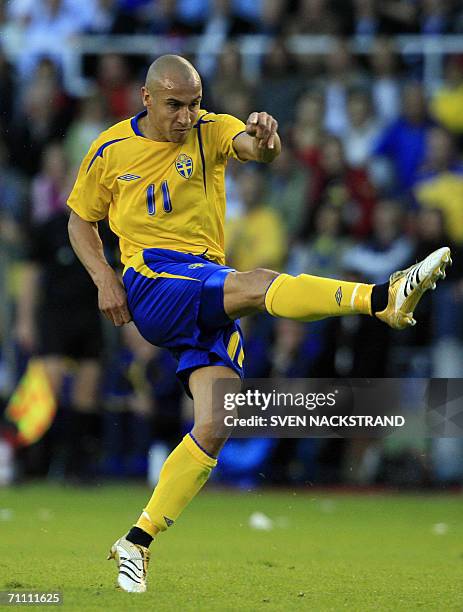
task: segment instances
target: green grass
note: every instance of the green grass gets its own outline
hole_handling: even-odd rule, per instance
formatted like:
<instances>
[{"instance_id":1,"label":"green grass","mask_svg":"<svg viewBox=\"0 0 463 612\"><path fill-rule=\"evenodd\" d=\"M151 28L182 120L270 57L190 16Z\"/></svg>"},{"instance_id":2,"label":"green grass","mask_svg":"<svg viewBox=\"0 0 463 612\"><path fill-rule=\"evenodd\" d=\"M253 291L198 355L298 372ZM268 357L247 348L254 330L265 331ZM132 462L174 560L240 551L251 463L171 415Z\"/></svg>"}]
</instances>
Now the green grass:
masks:
<instances>
[{"instance_id":1,"label":"green grass","mask_svg":"<svg viewBox=\"0 0 463 612\"><path fill-rule=\"evenodd\" d=\"M387 611L461 611L463 607L463 496L396 495L333 495L316 493L220 492L209 490L202 493L185 512L177 524L152 545L148 592L143 595L130 595L115 590L115 564L104 560L110 544L131 525L150 492L142 486L108 486L87 490L33 485L0 490L0 589L62 590L64 597L64 610L104 610L108 612L128 610L235 612L312 610ZM256 511L264 513L277 523L272 531L257 531L248 527L249 516ZM444 534L436 534L432 528L439 523L445 524Z\"/></svg>"}]
</instances>

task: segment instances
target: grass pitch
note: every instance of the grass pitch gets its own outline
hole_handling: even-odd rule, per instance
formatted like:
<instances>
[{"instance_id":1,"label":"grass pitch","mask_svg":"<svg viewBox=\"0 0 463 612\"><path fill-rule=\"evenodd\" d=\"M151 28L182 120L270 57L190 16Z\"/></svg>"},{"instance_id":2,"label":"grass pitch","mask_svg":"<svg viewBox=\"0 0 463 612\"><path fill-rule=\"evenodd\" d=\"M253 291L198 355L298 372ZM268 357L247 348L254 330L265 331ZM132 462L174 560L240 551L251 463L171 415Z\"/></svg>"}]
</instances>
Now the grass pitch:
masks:
<instances>
[{"instance_id":1,"label":"grass pitch","mask_svg":"<svg viewBox=\"0 0 463 612\"><path fill-rule=\"evenodd\" d=\"M104 486L89 490L33 485L0 490L0 590L28 589L63 592L64 610L107 611L131 610L235 612L312 610L393 611L461 611L463 607L463 497L459 495L343 495L297 492L273 493L258 491L236 493L205 490L187 509L177 524L152 545L148 593L140 595L131 595L115 590L116 564L105 560L108 548L131 525L150 492L143 486ZM273 521L273 529L267 531L250 528L249 519L254 512L263 513Z\"/></svg>"}]
</instances>

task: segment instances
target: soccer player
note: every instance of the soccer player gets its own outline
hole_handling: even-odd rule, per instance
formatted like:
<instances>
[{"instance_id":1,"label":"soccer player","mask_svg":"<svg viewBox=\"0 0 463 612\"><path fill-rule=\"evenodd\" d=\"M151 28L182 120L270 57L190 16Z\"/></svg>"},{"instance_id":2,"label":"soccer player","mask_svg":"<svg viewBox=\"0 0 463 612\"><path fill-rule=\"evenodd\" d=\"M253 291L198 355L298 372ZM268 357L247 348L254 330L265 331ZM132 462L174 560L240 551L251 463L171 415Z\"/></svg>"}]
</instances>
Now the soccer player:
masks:
<instances>
[{"instance_id":1,"label":"soccer player","mask_svg":"<svg viewBox=\"0 0 463 612\"><path fill-rule=\"evenodd\" d=\"M237 272L224 264L225 166L230 156L242 161L272 162L282 149L275 119L265 112L251 112L246 124L231 116L211 113L201 109L202 82L195 68L182 57L167 55L158 58L149 68L142 94L145 111L106 130L93 144L82 164L68 203L72 210L68 227L72 246L98 288L100 310L118 327L133 319L145 339L172 352L178 361L177 374L194 401L194 426L165 461L157 486L135 525L111 547L110 556L118 562L118 586L129 592L145 592L150 542L174 522L208 479L226 438L219 421L224 406L214 405L211 389L215 379L239 379L243 371L243 341L237 318L264 310L273 315L307 322L335 315L363 314L375 317L399 330L415 323L412 313L425 290L432 287L450 262L450 249L443 247L407 270L394 273L384 285L368 285L301 274L295 277L265 269ZM119 236L123 269L123 283L106 262L96 224L108 215L112 230Z\"/></svg>"}]
</instances>

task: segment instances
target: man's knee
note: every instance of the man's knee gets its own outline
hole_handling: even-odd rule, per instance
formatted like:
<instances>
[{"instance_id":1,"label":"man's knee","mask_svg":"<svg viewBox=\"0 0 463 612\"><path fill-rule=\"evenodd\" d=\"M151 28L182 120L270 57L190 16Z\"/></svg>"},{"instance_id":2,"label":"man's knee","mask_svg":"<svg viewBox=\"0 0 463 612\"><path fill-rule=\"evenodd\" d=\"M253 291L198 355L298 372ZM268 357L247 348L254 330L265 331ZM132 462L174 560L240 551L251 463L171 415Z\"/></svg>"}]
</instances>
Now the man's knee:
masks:
<instances>
[{"instance_id":1,"label":"man's knee","mask_svg":"<svg viewBox=\"0 0 463 612\"><path fill-rule=\"evenodd\" d=\"M219 426L212 424L208 424L196 425L193 427L192 434L203 449L210 455L217 457L220 451L230 436L231 434L231 427L224 428L222 422L222 426Z\"/></svg>"},{"instance_id":2,"label":"man's knee","mask_svg":"<svg viewBox=\"0 0 463 612\"><path fill-rule=\"evenodd\" d=\"M225 286L225 309L227 313L233 315L237 312L239 317L242 314L248 314L254 311L265 310L265 295L269 286L280 273L264 268L258 268L248 272L233 272L228 275Z\"/></svg>"},{"instance_id":3,"label":"man's knee","mask_svg":"<svg viewBox=\"0 0 463 612\"><path fill-rule=\"evenodd\" d=\"M264 307L265 297L266 292L269 286L280 273L264 268L258 268L250 272L250 277L248 286L249 294L249 299L253 302L256 307Z\"/></svg>"}]
</instances>

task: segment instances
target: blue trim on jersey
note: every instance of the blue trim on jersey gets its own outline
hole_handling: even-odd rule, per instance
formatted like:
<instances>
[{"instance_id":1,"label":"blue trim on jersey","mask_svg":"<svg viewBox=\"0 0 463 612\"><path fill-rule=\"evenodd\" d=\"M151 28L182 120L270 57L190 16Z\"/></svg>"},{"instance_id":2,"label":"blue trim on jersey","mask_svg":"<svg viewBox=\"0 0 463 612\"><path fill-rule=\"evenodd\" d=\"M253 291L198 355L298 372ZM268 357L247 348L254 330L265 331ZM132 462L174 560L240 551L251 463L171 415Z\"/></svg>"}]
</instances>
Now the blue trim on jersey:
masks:
<instances>
[{"instance_id":1,"label":"blue trim on jersey","mask_svg":"<svg viewBox=\"0 0 463 612\"><path fill-rule=\"evenodd\" d=\"M200 153L202 164L203 176L203 180L205 191L206 197L207 195L206 172L206 166L202 140L201 131L201 124L204 123L213 122L213 120L203 121L200 118L197 123L193 127L197 129L199 147L200 149Z\"/></svg>"},{"instance_id":2,"label":"blue trim on jersey","mask_svg":"<svg viewBox=\"0 0 463 612\"><path fill-rule=\"evenodd\" d=\"M133 130L136 135L139 136L146 138L145 136L140 130L138 126L138 120L143 117L147 115L147 110L145 109L132 118L130 123Z\"/></svg>"},{"instance_id":3,"label":"blue trim on jersey","mask_svg":"<svg viewBox=\"0 0 463 612\"><path fill-rule=\"evenodd\" d=\"M216 460L217 458L206 451L199 443L190 431L189 435L198 448L205 454L212 459Z\"/></svg>"},{"instance_id":4,"label":"blue trim on jersey","mask_svg":"<svg viewBox=\"0 0 463 612\"><path fill-rule=\"evenodd\" d=\"M211 123L209 122L214 122L216 121L211 119L207 120L203 120L205 119L203 118L212 112L208 112L201 116L193 127L195 128L200 126L202 124Z\"/></svg>"},{"instance_id":5,"label":"blue trim on jersey","mask_svg":"<svg viewBox=\"0 0 463 612\"><path fill-rule=\"evenodd\" d=\"M123 137L125 138L120 138L109 141L101 145L98 149L90 162L86 172L87 174L97 157L99 157L103 158L103 153L106 148L115 143L118 142L122 141L129 138L130 137Z\"/></svg>"}]
</instances>

